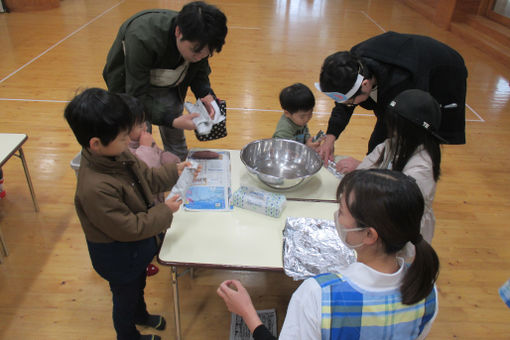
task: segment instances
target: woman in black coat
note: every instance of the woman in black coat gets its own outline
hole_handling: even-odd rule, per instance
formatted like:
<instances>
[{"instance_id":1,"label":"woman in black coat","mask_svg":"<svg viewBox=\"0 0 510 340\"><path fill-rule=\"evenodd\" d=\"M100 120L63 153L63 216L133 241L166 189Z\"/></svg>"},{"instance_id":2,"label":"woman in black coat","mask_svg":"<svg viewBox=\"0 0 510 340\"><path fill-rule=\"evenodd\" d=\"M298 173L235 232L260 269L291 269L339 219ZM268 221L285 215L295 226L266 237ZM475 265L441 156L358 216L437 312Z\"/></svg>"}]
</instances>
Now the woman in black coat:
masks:
<instances>
[{"instance_id":1,"label":"woman in black coat","mask_svg":"<svg viewBox=\"0 0 510 340\"><path fill-rule=\"evenodd\" d=\"M392 32L388 32L369 39L353 47L350 51L338 52L327 57L321 69L320 84L316 82L316 87L336 101L328 124L327 135L320 149L321 157L326 161L333 158L334 142L346 127L357 104L368 110L373 110L377 121L368 144L368 153L387 138L384 117L388 104L403 90L417 88L428 92L441 104L442 118L439 135L451 144L465 144L465 105L467 70L461 55L450 47L430 37Z\"/></svg>"}]
</instances>

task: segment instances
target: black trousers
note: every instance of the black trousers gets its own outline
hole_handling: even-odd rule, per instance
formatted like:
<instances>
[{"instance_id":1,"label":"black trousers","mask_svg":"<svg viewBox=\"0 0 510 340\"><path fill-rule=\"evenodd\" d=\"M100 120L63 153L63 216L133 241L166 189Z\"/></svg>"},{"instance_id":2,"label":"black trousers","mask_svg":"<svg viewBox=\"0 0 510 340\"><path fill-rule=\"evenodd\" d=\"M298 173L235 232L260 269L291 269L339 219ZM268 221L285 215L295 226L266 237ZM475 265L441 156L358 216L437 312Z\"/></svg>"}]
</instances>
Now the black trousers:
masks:
<instances>
[{"instance_id":1,"label":"black trousers","mask_svg":"<svg viewBox=\"0 0 510 340\"><path fill-rule=\"evenodd\" d=\"M146 274L145 272L132 282L119 284L110 282L110 287L113 297L113 319L114 327L117 333L117 340L137 340L140 338L140 334L136 328L135 324L145 323L149 316L144 298L144 290L146 283Z\"/></svg>"}]
</instances>

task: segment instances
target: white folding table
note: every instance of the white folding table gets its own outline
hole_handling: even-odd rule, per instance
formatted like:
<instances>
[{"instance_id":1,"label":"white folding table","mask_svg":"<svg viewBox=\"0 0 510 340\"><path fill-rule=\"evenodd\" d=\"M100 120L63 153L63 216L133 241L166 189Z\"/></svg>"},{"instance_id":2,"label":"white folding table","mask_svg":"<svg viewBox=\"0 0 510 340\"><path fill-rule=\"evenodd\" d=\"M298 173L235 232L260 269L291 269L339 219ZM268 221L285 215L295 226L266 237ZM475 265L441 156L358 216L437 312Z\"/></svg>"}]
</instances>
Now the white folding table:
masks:
<instances>
[{"instance_id":1,"label":"white folding table","mask_svg":"<svg viewBox=\"0 0 510 340\"><path fill-rule=\"evenodd\" d=\"M293 201L288 201L279 219L236 207L231 212L219 212L209 211L193 212L180 209L174 216L171 227L167 231L158 258L159 263L171 266L172 282L177 339L182 340L180 322L178 283L177 267L203 267L221 269L264 271L283 271L283 231L287 217L305 217L331 219L338 205L327 202ZM326 200L334 200L339 180L324 168L306 182L296 188L285 191L277 191L267 187L249 174L240 159L238 150L225 150L230 152L231 164L231 185L233 192L243 185L285 194L287 198Z\"/></svg>"},{"instance_id":2,"label":"white folding table","mask_svg":"<svg viewBox=\"0 0 510 340\"><path fill-rule=\"evenodd\" d=\"M13 155L21 159L27 181L32 198L35 210L37 213L39 210L39 208L32 183L22 146L29 137L25 134L20 134L0 133L0 167L2 167ZM5 256L8 256L8 251L5 243L3 239L3 236L0 229L0 241L2 245Z\"/></svg>"}]
</instances>

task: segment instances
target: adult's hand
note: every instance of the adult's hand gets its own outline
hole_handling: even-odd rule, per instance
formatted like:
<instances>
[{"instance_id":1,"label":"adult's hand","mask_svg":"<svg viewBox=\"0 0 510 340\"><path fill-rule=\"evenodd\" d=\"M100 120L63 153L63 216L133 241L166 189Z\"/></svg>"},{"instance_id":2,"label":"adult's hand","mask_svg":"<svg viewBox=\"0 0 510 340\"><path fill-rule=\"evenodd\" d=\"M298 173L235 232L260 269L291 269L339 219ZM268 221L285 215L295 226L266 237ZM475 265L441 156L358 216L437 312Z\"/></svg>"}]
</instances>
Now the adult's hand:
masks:
<instances>
[{"instance_id":1,"label":"adult's hand","mask_svg":"<svg viewBox=\"0 0 510 340\"><path fill-rule=\"evenodd\" d=\"M215 112L211 102L215 100L213 96L210 94L208 94L208 95L202 98L201 99L211 118L212 119L214 118Z\"/></svg>"},{"instance_id":2,"label":"adult's hand","mask_svg":"<svg viewBox=\"0 0 510 340\"><path fill-rule=\"evenodd\" d=\"M324 138L322 143L319 148L318 152L323 161L327 164L328 160L334 160L334 143L336 139L334 135L328 134L324 137Z\"/></svg>"},{"instance_id":3,"label":"adult's hand","mask_svg":"<svg viewBox=\"0 0 510 340\"><path fill-rule=\"evenodd\" d=\"M199 116L199 114L195 113L191 113L193 114L184 114L175 119L174 120L172 124L173 127L176 128L188 130L194 130L196 127L192 119Z\"/></svg>"},{"instance_id":4,"label":"adult's hand","mask_svg":"<svg viewBox=\"0 0 510 340\"><path fill-rule=\"evenodd\" d=\"M355 170L361 162L361 161L358 160L352 157L348 157L338 161L336 164L336 170L341 173L346 174Z\"/></svg>"},{"instance_id":5,"label":"adult's hand","mask_svg":"<svg viewBox=\"0 0 510 340\"><path fill-rule=\"evenodd\" d=\"M236 280L228 280L221 283L217 290L217 294L224 300L229 311L241 316L252 333L262 323L256 312L249 294L242 284Z\"/></svg>"}]
</instances>

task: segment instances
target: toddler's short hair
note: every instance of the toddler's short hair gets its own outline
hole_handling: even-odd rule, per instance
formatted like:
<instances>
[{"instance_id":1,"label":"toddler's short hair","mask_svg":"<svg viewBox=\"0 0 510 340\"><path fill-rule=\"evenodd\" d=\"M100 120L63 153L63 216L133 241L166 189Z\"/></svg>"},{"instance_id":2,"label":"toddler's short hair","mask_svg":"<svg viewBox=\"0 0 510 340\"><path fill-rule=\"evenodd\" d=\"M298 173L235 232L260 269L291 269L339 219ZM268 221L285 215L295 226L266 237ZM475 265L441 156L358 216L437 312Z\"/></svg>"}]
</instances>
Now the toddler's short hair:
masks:
<instances>
[{"instance_id":1,"label":"toddler's short hair","mask_svg":"<svg viewBox=\"0 0 510 340\"><path fill-rule=\"evenodd\" d=\"M280 93L279 99L282 109L287 110L291 115L299 111L308 111L313 109L315 105L315 99L313 94L309 88L305 85L301 83L297 83L283 89Z\"/></svg>"}]
</instances>

